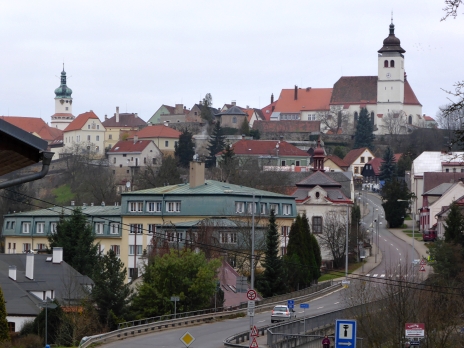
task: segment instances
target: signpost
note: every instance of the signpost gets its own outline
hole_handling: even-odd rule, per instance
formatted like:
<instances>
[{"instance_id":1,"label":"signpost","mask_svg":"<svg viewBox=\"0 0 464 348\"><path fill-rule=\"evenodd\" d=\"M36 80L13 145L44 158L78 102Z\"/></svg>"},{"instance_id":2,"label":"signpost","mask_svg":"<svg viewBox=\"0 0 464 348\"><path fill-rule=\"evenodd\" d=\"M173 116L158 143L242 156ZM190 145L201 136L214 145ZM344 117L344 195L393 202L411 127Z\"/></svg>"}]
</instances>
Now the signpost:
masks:
<instances>
[{"instance_id":1,"label":"signpost","mask_svg":"<svg viewBox=\"0 0 464 348\"><path fill-rule=\"evenodd\" d=\"M425 335L425 324L423 323L406 323L405 326L405 337L410 338L414 337L423 338Z\"/></svg>"},{"instance_id":2,"label":"signpost","mask_svg":"<svg viewBox=\"0 0 464 348\"><path fill-rule=\"evenodd\" d=\"M180 341L187 347L188 347L192 344L195 339L189 332L186 332L185 334L181 336Z\"/></svg>"},{"instance_id":3,"label":"signpost","mask_svg":"<svg viewBox=\"0 0 464 348\"><path fill-rule=\"evenodd\" d=\"M294 307L294 300L288 300L287 303L287 305L289 309L293 309Z\"/></svg>"},{"instance_id":4,"label":"signpost","mask_svg":"<svg viewBox=\"0 0 464 348\"><path fill-rule=\"evenodd\" d=\"M305 317L305 309L309 309L310 305L306 303L301 303L299 307L303 309L303 314L304 312L303 316ZM304 334L306 334L306 318L304 318Z\"/></svg>"},{"instance_id":5,"label":"signpost","mask_svg":"<svg viewBox=\"0 0 464 348\"><path fill-rule=\"evenodd\" d=\"M247 291L247 296L248 300L254 301L256 299L257 295L256 291L252 289L251 289Z\"/></svg>"},{"instance_id":6,"label":"signpost","mask_svg":"<svg viewBox=\"0 0 464 348\"><path fill-rule=\"evenodd\" d=\"M253 316L254 316L255 305L255 301L251 300L250 301L249 299L247 308L248 316L252 317Z\"/></svg>"},{"instance_id":7,"label":"signpost","mask_svg":"<svg viewBox=\"0 0 464 348\"><path fill-rule=\"evenodd\" d=\"M336 320L335 331L335 348L346 348L344 347L356 348L356 320Z\"/></svg>"},{"instance_id":8,"label":"signpost","mask_svg":"<svg viewBox=\"0 0 464 348\"><path fill-rule=\"evenodd\" d=\"M172 300L175 304L174 313L174 318L176 318L176 304L178 300L179 302L180 298L177 296L172 296L170 299L171 302Z\"/></svg>"}]
</instances>

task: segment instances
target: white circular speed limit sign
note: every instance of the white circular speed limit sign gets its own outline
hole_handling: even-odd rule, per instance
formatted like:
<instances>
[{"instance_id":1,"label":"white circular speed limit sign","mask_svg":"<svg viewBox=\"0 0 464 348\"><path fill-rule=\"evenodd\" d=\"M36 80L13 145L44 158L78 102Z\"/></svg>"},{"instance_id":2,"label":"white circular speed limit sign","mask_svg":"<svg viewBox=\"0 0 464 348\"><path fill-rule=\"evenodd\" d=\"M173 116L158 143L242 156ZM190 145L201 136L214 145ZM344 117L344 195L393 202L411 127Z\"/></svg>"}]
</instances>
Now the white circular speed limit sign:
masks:
<instances>
[{"instance_id":1,"label":"white circular speed limit sign","mask_svg":"<svg viewBox=\"0 0 464 348\"><path fill-rule=\"evenodd\" d=\"M252 289L251 289L247 291L247 298L252 301L256 299L257 295L256 291Z\"/></svg>"}]
</instances>

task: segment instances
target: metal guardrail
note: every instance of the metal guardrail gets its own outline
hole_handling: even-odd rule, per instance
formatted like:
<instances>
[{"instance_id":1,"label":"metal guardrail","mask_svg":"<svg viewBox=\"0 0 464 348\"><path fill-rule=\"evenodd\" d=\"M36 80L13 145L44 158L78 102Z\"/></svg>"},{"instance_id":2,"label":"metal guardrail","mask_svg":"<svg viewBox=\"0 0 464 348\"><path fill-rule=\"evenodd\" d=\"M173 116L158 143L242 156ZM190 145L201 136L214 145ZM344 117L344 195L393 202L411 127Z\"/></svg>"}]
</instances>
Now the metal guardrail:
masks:
<instances>
[{"instance_id":1,"label":"metal guardrail","mask_svg":"<svg viewBox=\"0 0 464 348\"><path fill-rule=\"evenodd\" d=\"M195 325L210 321L217 319L221 319L245 313L247 304L246 303L233 310L216 311L204 313L199 315L181 316L190 313L197 313L201 311L178 313L176 318L165 320L160 320L156 321L155 319L164 317L154 317L130 322L122 323L126 326L114 331L88 337L82 340L79 347L85 348L95 343L107 343L112 341L136 336L137 335L145 334L177 327ZM332 281L327 281L290 294L275 296L259 302L255 309L255 312L260 312L268 310L272 308L274 304L283 301L283 295L286 299L293 298L297 304L312 297L319 296L321 292L325 293L329 291L332 291L341 286L340 284L332 285ZM133 326L129 326L129 323L133 323ZM275 302L270 302L272 298Z\"/></svg>"}]
</instances>

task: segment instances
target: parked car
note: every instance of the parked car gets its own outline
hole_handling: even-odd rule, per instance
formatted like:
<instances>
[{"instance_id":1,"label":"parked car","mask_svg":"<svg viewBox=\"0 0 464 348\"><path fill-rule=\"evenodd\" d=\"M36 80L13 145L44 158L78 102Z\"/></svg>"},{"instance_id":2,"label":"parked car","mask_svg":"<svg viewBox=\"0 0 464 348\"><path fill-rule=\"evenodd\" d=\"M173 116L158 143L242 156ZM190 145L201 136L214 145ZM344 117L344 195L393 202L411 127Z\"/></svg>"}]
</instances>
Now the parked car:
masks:
<instances>
[{"instance_id":1,"label":"parked car","mask_svg":"<svg viewBox=\"0 0 464 348\"><path fill-rule=\"evenodd\" d=\"M291 309L286 305L278 305L273 308L271 316L271 323L282 321L289 320L293 318L296 318L296 314L294 310L295 309Z\"/></svg>"}]
</instances>

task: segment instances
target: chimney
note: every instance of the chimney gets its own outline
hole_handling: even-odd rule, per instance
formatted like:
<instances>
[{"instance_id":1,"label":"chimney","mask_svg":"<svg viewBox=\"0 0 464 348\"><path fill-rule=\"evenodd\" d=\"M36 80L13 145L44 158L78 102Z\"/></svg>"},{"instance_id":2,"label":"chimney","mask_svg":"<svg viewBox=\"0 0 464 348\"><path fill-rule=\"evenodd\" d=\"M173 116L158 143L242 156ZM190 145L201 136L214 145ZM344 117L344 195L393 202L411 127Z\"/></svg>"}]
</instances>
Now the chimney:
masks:
<instances>
[{"instance_id":1,"label":"chimney","mask_svg":"<svg viewBox=\"0 0 464 348\"><path fill-rule=\"evenodd\" d=\"M71 201L71 206L75 206L75 201Z\"/></svg>"},{"instance_id":2,"label":"chimney","mask_svg":"<svg viewBox=\"0 0 464 348\"><path fill-rule=\"evenodd\" d=\"M189 186L190 188L194 188L205 184L205 167L203 162L191 161L190 164L189 182Z\"/></svg>"},{"instance_id":3,"label":"chimney","mask_svg":"<svg viewBox=\"0 0 464 348\"><path fill-rule=\"evenodd\" d=\"M61 247L54 247L53 250L53 264L58 264L63 262L63 248Z\"/></svg>"},{"instance_id":4,"label":"chimney","mask_svg":"<svg viewBox=\"0 0 464 348\"><path fill-rule=\"evenodd\" d=\"M106 205L104 201L102 201L101 206L105 206Z\"/></svg>"},{"instance_id":5,"label":"chimney","mask_svg":"<svg viewBox=\"0 0 464 348\"><path fill-rule=\"evenodd\" d=\"M274 103L274 96L272 92L271 97L271 104Z\"/></svg>"},{"instance_id":6,"label":"chimney","mask_svg":"<svg viewBox=\"0 0 464 348\"><path fill-rule=\"evenodd\" d=\"M93 201L91 204L92 208L94 205Z\"/></svg>"},{"instance_id":7,"label":"chimney","mask_svg":"<svg viewBox=\"0 0 464 348\"><path fill-rule=\"evenodd\" d=\"M138 118L138 113L135 113L134 116L136 118Z\"/></svg>"},{"instance_id":8,"label":"chimney","mask_svg":"<svg viewBox=\"0 0 464 348\"><path fill-rule=\"evenodd\" d=\"M183 104L175 104L175 114L179 115L182 114L183 114L183 110L184 108Z\"/></svg>"},{"instance_id":9,"label":"chimney","mask_svg":"<svg viewBox=\"0 0 464 348\"><path fill-rule=\"evenodd\" d=\"M138 139L138 136L136 135L134 135L134 144L137 143Z\"/></svg>"},{"instance_id":10,"label":"chimney","mask_svg":"<svg viewBox=\"0 0 464 348\"><path fill-rule=\"evenodd\" d=\"M108 117L106 113L105 116L105 120L108 120Z\"/></svg>"},{"instance_id":11,"label":"chimney","mask_svg":"<svg viewBox=\"0 0 464 348\"><path fill-rule=\"evenodd\" d=\"M234 106L236 106L236 101L234 100L230 103Z\"/></svg>"},{"instance_id":12,"label":"chimney","mask_svg":"<svg viewBox=\"0 0 464 348\"><path fill-rule=\"evenodd\" d=\"M116 122L119 123L119 106L117 106L116 109Z\"/></svg>"},{"instance_id":13,"label":"chimney","mask_svg":"<svg viewBox=\"0 0 464 348\"><path fill-rule=\"evenodd\" d=\"M295 85L294 94L294 100L297 100L298 98L298 89L297 85Z\"/></svg>"},{"instance_id":14,"label":"chimney","mask_svg":"<svg viewBox=\"0 0 464 348\"><path fill-rule=\"evenodd\" d=\"M26 271L25 275L28 279L33 280L34 278L34 255L33 253L29 253L27 254L26 255Z\"/></svg>"},{"instance_id":15,"label":"chimney","mask_svg":"<svg viewBox=\"0 0 464 348\"><path fill-rule=\"evenodd\" d=\"M16 266L14 265L10 265L9 268L9 278L10 278L15 281L16 281Z\"/></svg>"},{"instance_id":16,"label":"chimney","mask_svg":"<svg viewBox=\"0 0 464 348\"><path fill-rule=\"evenodd\" d=\"M245 134L242 134L241 137L243 141L245 138Z\"/></svg>"}]
</instances>

